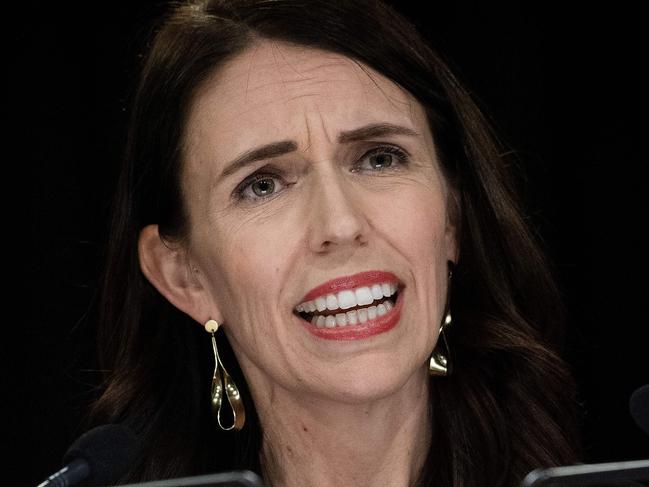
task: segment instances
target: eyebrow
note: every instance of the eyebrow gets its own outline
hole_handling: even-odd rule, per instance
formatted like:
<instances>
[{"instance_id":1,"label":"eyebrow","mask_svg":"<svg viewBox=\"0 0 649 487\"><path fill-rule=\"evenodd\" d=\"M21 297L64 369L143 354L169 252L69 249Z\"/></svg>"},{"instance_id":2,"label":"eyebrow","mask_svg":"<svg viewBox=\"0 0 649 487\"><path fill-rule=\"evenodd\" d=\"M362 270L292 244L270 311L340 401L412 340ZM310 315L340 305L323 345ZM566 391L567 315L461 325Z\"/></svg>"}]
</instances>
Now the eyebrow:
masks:
<instances>
[{"instance_id":1,"label":"eyebrow","mask_svg":"<svg viewBox=\"0 0 649 487\"><path fill-rule=\"evenodd\" d=\"M275 157L296 151L298 147L297 142L290 140L271 143L248 150L236 158L227 165L220 175L219 180L231 175L248 166L258 161ZM408 127L387 123L376 123L366 125L362 127L348 131L341 132L338 136L338 143L349 143L359 141L368 140L373 138L394 135L419 136L420 134Z\"/></svg>"}]
</instances>

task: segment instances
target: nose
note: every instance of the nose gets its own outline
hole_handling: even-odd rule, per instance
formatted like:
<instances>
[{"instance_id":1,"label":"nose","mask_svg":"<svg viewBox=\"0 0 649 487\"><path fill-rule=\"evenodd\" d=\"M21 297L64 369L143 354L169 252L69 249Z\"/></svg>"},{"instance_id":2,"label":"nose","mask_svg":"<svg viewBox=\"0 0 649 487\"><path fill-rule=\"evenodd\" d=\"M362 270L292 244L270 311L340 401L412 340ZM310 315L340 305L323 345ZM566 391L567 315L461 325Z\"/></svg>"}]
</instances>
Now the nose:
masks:
<instances>
[{"instance_id":1,"label":"nose","mask_svg":"<svg viewBox=\"0 0 649 487\"><path fill-rule=\"evenodd\" d=\"M361 188L355 188L351 182L345 180L343 176L333 171L324 175L318 175L317 182L311 191L309 219L309 244L312 251L321 253L341 247L354 247L366 245L368 235L369 225L363 203Z\"/></svg>"}]
</instances>

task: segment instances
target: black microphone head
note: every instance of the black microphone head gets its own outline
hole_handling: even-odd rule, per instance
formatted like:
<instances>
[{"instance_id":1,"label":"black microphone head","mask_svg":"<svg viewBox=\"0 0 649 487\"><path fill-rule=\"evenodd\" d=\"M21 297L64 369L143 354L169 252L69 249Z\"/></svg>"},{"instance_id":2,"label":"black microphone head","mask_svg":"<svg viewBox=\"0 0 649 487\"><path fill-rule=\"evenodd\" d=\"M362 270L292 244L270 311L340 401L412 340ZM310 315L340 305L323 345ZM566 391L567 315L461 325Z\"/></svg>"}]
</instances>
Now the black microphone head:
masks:
<instances>
[{"instance_id":1,"label":"black microphone head","mask_svg":"<svg viewBox=\"0 0 649 487\"><path fill-rule=\"evenodd\" d=\"M649 436L649 384L646 384L635 390L630 399L629 404L631 414L637 425Z\"/></svg>"},{"instance_id":2,"label":"black microphone head","mask_svg":"<svg viewBox=\"0 0 649 487\"><path fill-rule=\"evenodd\" d=\"M64 464L68 464L74 460L81 459L85 460L89 465L90 473L88 480L89 485L95 486L115 484L126 472L136 456L138 449L138 440L134 433L128 428L119 424L108 424L93 428L82 435L71 445L64 457Z\"/></svg>"}]
</instances>

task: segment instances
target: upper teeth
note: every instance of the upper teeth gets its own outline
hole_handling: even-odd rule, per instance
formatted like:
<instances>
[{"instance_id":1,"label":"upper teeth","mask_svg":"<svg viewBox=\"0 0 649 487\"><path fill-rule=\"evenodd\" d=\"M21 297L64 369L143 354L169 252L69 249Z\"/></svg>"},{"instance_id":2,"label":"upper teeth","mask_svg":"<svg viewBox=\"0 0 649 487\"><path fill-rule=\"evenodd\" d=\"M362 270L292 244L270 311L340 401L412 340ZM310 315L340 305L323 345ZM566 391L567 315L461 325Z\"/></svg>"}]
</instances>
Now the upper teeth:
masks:
<instances>
[{"instance_id":1,"label":"upper teeth","mask_svg":"<svg viewBox=\"0 0 649 487\"><path fill-rule=\"evenodd\" d=\"M312 313L318 311L342 309L348 309L357 306L362 306L372 304L374 300L379 300L383 298L392 296L397 291L397 284L387 282L370 286L361 287L351 290L346 290L331 294L319 297L313 300L300 303L295 309L299 312L307 312Z\"/></svg>"}]
</instances>

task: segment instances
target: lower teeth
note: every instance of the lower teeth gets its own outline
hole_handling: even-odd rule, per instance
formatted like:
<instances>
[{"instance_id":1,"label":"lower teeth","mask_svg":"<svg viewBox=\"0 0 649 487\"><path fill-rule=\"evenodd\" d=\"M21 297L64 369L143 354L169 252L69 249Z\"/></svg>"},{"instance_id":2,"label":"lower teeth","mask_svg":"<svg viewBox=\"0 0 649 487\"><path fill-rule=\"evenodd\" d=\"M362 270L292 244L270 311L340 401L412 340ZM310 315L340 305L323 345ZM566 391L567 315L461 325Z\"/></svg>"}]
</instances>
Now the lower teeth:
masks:
<instances>
[{"instance_id":1,"label":"lower teeth","mask_svg":"<svg viewBox=\"0 0 649 487\"><path fill-rule=\"evenodd\" d=\"M364 323L368 321L384 315L395 305L390 299L386 299L385 301L376 306L372 306L334 315L323 316L321 315L314 315L311 320L311 324L320 328L325 328L342 327Z\"/></svg>"}]
</instances>

